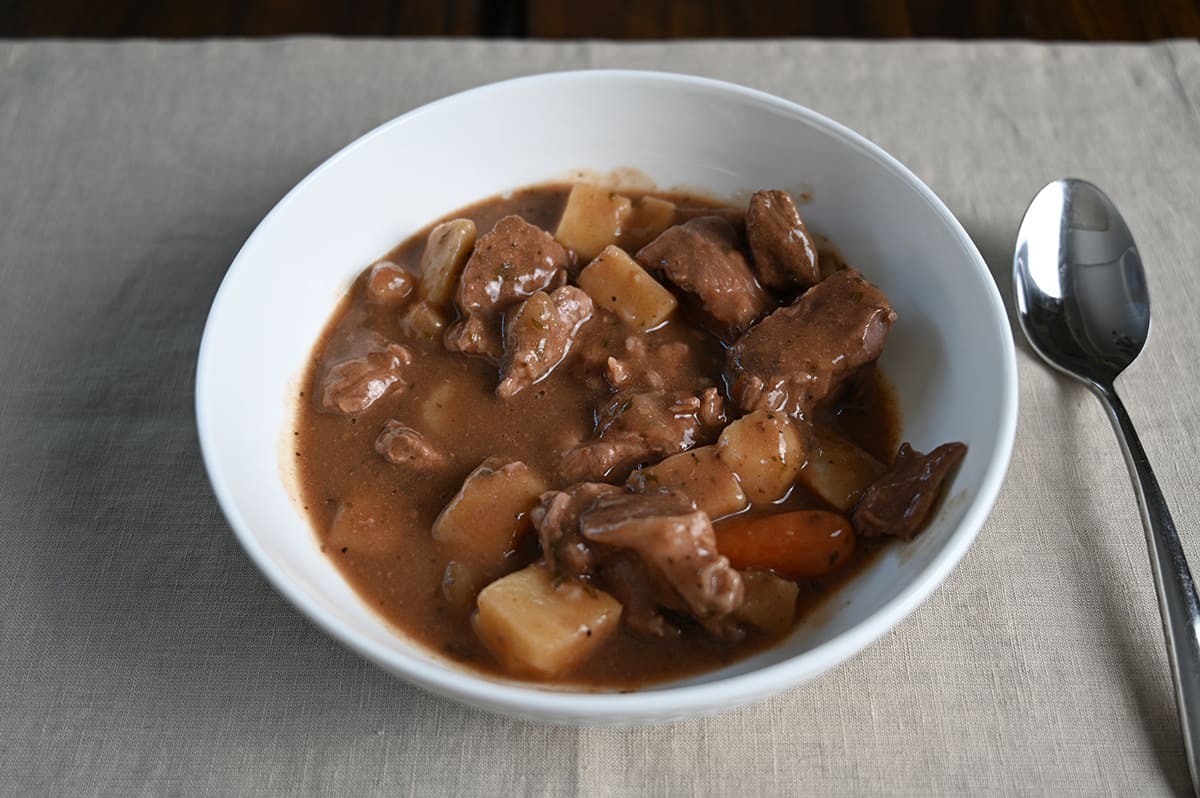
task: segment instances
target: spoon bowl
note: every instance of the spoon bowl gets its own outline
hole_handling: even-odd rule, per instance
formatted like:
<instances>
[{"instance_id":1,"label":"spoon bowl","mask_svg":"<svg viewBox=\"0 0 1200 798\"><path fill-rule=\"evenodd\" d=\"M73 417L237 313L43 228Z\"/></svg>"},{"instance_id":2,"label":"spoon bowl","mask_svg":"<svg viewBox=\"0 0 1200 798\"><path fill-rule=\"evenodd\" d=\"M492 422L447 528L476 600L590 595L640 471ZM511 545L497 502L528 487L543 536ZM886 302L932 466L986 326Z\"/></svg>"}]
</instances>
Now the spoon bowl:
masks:
<instances>
[{"instance_id":1,"label":"spoon bowl","mask_svg":"<svg viewBox=\"0 0 1200 798\"><path fill-rule=\"evenodd\" d=\"M1137 358L1146 343L1150 328L1150 303L1140 256L1127 225L1110 199L1095 186L1082 180L1064 179L1047 184L1035 197L1021 222L1014 258L1014 290L1020 324L1035 351L1053 367L1085 383L1101 400L1116 431L1133 483L1147 542L1174 684L1183 740L1194 791L1200 796L1200 764L1197 760L1197 744L1200 740L1200 601L1167 505L1130 419L1114 387L1115 378Z\"/></svg>"},{"instance_id":2,"label":"spoon bowl","mask_svg":"<svg viewBox=\"0 0 1200 798\"><path fill-rule=\"evenodd\" d=\"M1094 185L1077 179L1062 179L1048 184L1037 194L1026 213L1018 239L1014 265L1015 292L1020 322L1025 334L1039 355L1064 373L1088 382L1110 383L1137 358L1146 343L1150 328L1150 304L1140 256L1128 227L1110 199Z\"/></svg>"}]
</instances>

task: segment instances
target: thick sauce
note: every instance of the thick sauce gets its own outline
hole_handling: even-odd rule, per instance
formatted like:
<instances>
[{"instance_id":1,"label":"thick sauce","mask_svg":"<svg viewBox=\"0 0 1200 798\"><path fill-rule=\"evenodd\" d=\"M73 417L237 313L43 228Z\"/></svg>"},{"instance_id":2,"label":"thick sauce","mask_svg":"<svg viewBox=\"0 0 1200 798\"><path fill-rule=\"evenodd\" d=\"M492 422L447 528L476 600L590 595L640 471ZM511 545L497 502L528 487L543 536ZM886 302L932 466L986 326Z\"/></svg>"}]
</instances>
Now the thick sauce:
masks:
<instances>
[{"instance_id":1,"label":"thick sauce","mask_svg":"<svg viewBox=\"0 0 1200 798\"><path fill-rule=\"evenodd\" d=\"M497 368L484 359L447 351L440 340L415 337L404 328L395 307L366 301L363 275L334 315L313 354L294 437L304 503L324 549L365 601L406 634L470 667L507 676L472 631L468 615L447 605L441 590L445 557L430 535L431 524L473 469L490 456L522 461L540 473L551 474L560 453L592 435L595 405L612 393L600 373L606 354L619 351L630 335L641 335L654 346L685 343L687 353L668 380L682 388L719 384L726 348L681 314L651 333L634 333L603 308L581 330L566 360L546 379L506 400L496 397ZM622 629L579 669L559 681L587 687L627 689L725 665L770 645L774 640L754 633L737 645L717 642L694 629L677 638L643 640ZM314 401L323 356L338 350L366 328L411 350L414 364L406 391L387 393L358 416L319 412ZM889 386L877 369L868 366L827 421L884 462L890 461L898 442L898 417ZM516 213L538 226L552 231L565 203L568 186L541 186L483 202L454 215L472 219L482 233L505 215ZM437 469L400 468L381 457L373 446L381 428L391 418L419 427L428 442L447 458ZM864 541L853 561L823 579L800 582L800 619L870 560L878 547ZM349 542L330 537L337 514L351 511L375 518L380 533L372 538ZM388 259L415 273L429 230L416 234L389 254ZM820 501L797 487L778 505L750 512L825 507ZM538 557L536 537L531 534L510 560L514 571ZM672 196L677 205L704 206L703 201Z\"/></svg>"}]
</instances>

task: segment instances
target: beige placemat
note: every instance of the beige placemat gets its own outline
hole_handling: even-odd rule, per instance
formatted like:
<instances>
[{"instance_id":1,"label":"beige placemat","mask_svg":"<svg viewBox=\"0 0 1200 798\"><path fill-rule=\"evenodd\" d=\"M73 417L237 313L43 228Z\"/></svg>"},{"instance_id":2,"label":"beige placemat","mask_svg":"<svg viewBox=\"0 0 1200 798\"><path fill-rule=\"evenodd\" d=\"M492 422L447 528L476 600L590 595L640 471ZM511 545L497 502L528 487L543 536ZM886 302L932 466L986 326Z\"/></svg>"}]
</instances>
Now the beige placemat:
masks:
<instances>
[{"instance_id":1,"label":"beige placemat","mask_svg":"<svg viewBox=\"0 0 1200 798\"><path fill-rule=\"evenodd\" d=\"M199 458L192 415L193 362L208 305L238 246L283 193L328 155L370 127L435 97L505 77L568 67L638 67L690 72L741 82L807 104L868 135L913 168L957 213L990 264L1007 302L1012 240L1024 206L1044 181L1069 174L1102 184L1126 214L1147 265L1155 313L1151 346L1120 383L1194 563L1199 563L1200 324L1200 45L1042 46L1011 44L753 42L614 45L456 42L352 42L312 39L178 44L0 43L0 795L198 795L1151 795L1188 790L1140 524L1119 451L1095 400L1042 367L1020 341L1021 418L1010 476L990 522L949 582L895 632L822 679L752 707L695 722L636 729L564 729L484 715L410 688L340 648L276 596L240 551L210 495Z\"/></svg>"}]
</instances>

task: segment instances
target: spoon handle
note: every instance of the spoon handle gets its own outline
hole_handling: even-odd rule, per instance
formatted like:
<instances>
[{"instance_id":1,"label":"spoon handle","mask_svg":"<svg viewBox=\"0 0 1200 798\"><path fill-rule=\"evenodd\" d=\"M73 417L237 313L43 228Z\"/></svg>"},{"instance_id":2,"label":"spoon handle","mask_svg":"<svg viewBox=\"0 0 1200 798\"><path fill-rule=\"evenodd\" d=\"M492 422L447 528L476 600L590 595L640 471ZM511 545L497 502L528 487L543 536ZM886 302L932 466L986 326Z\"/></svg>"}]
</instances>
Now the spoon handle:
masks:
<instances>
[{"instance_id":1,"label":"spoon handle","mask_svg":"<svg viewBox=\"0 0 1200 798\"><path fill-rule=\"evenodd\" d=\"M1194 791L1200 794L1200 765L1197 761L1197 746L1200 742L1200 603L1189 567L1172 519L1156 478L1126 410L1113 387L1097 385L1095 390L1104 404L1119 439L1132 479L1147 540L1153 575L1158 597L1176 695L1183 738Z\"/></svg>"}]
</instances>

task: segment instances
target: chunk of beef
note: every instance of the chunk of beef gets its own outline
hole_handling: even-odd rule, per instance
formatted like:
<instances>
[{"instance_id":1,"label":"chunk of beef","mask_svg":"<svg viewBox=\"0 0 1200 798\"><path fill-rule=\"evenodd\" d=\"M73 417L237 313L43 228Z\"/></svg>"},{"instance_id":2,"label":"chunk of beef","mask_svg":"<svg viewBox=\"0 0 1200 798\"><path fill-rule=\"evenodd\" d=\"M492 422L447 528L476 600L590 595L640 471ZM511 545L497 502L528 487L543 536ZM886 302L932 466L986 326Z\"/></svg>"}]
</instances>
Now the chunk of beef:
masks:
<instances>
[{"instance_id":1,"label":"chunk of beef","mask_svg":"<svg viewBox=\"0 0 1200 798\"><path fill-rule=\"evenodd\" d=\"M805 289L819 282L820 278L817 249L790 195L780 190L763 190L755 193L751 198L746 216L746 228L755 270L762 284L777 291Z\"/></svg>"},{"instance_id":2,"label":"chunk of beef","mask_svg":"<svg viewBox=\"0 0 1200 798\"><path fill-rule=\"evenodd\" d=\"M518 216L510 215L499 220L490 232L479 238L460 276L454 299L462 317L447 329L444 341L448 349L500 359L502 352L500 329L503 312L509 307L537 292L562 285L566 278L569 257L567 251L549 234Z\"/></svg>"},{"instance_id":3,"label":"chunk of beef","mask_svg":"<svg viewBox=\"0 0 1200 798\"><path fill-rule=\"evenodd\" d=\"M544 560L556 575L566 578L586 576L592 573L594 562L592 549L578 532L580 515L600 497L624 492L622 488L610 484L588 482L572 485L562 490L549 491L541 495L539 504L531 511L531 521L538 535Z\"/></svg>"},{"instance_id":4,"label":"chunk of beef","mask_svg":"<svg viewBox=\"0 0 1200 798\"><path fill-rule=\"evenodd\" d=\"M926 456L917 452L907 443L902 444L892 467L867 489L857 506L851 518L854 528L861 537L868 538L890 535L910 540L926 526L943 483L950 471L965 455L967 448L962 442L953 442L940 445Z\"/></svg>"},{"instance_id":5,"label":"chunk of beef","mask_svg":"<svg viewBox=\"0 0 1200 798\"><path fill-rule=\"evenodd\" d=\"M642 462L649 459L657 459L635 435L622 436L589 442L567 451L560 458L556 467L556 476L560 482L566 482L609 479L619 483Z\"/></svg>"},{"instance_id":6,"label":"chunk of beef","mask_svg":"<svg viewBox=\"0 0 1200 798\"><path fill-rule=\"evenodd\" d=\"M728 222L738 234L743 233L746 225L746 215L744 211L733 207L714 207L703 205L680 205L675 207L674 216L674 223L679 224L696 218L717 216Z\"/></svg>"},{"instance_id":7,"label":"chunk of beef","mask_svg":"<svg viewBox=\"0 0 1200 798\"><path fill-rule=\"evenodd\" d=\"M717 334L729 340L741 334L772 307L773 303L755 278L739 245L737 232L726 220L718 216L703 216L669 228L637 253L636 259L647 268L661 271L676 286L693 297Z\"/></svg>"},{"instance_id":8,"label":"chunk of beef","mask_svg":"<svg viewBox=\"0 0 1200 798\"><path fill-rule=\"evenodd\" d=\"M666 583L664 578L649 569L637 554L628 549L610 548L592 543L592 549L601 552L597 566L597 580L622 606L621 622L630 630L643 638L660 638L679 635L680 628L663 614L665 610L684 615L686 605L681 597Z\"/></svg>"},{"instance_id":9,"label":"chunk of beef","mask_svg":"<svg viewBox=\"0 0 1200 798\"><path fill-rule=\"evenodd\" d=\"M496 394L503 398L508 398L546 377L565 357L579 328L593 315L592 299L581 289L568 285L559 288L549 294L540 291L532 295L517 308L505 325L505 362Z\"/></svg>"},{"instance_id":10,"label":"chunk of beef","mask_svg":"<svg viewBox=\"0 0 1200 798\"><path fill-rule=\"evenodd\" d=\"M598 410L597 439L564 453L557 466L557 474L562 482L601 481L623 481L636 466L653 462L701 443L711 442L718 433L723 412L716 408L715 389L706 389L702 396L684 392L622 390Z\"/></svg>"},{"instance_id":11,"label":"chunk of beef","mask_svg":"<svg viewBox=\"0 0 1200 798\"><path fill-rule=\"evenodd\" d=\"M791 305L774 312L739 339L728 353L727 370L733 400L745 411L774 410L802 418L854 371L878 358L896 316L884 294L853 269L844 269L817 284Z\"/></svg>"},{"instance_id":12,"label":"chunk of beef","mask_svg":"<svg viewBox=\"0 0 1200 798\"><path fill-rule=\"evenodd\" d=\"M586 540L580 532L580 517L602 497L624 494L623 488L603 483L580 483L558 491L550 491L542 495L540 504L532 511L531 518L539 537L544 560L555 575L562 578L594 579L623 605L622 622L632 630L645 637L661 637L679 630L661 614L663 608L686 613L686 604L661 576L649 569L635 552Z\"/></svg>"},{"instance_id":13,"label":"chunk of beef","mask_svg":"<svg viewBox=\"0 0 1200 798\"><path fill-rule=\"evenodd\" d=\"M403 368L413 362L409 350L374 333L370 333L357 339L344 349L341 357L325 365L319 381L318 403L322 411L350 415L363 412L394 386L404 386L402 379Z\"/></svg>"},{"instance_id":14,"label":"chunk of beef","mask_svg":"<svg viewBox=\"0 0 1200 798\"><path fill-rule=\"evenodd\" d=\"M714 383L701 368L696 365L696 353L690 343L682 340L658 341L643 334L634 334L626 337L620 350L615 352L601 340L586 340L581 347L578 360L586 373L601 371L606 381L612 389L686 390Z\"/></svg>"},{"instance_id":15,"label":"chunk of beef","mask_svg":"<svg viewBox=\"0 0 1200 798\"><path fill-rule=\"evenodd\" d=\"M628 549L636 553L653 577L647 586L656 590L655 603L666 608L680 607L710 632L724 636L732 631L727 617L743 602L743 584L740 576L717 550L714 530L707 515L695 509L695 503L681 491L665 490L646 494L616 494L599 497L580 518L580 531L585 539L605 546Z\"/></svg>"},{"instance_id":16,"label":"chunk of beef","mask_svg":"<svg viewBox=\"0 0 1200 798\"><path fill-rule=\"evenodd\" d=\"M430 444L421 433L397 420L392 419L386 422L375 443L375 450L392 464L412 466L419 468L431 468L443 465L446 461L445 455Z\"/></svg>"}]
</instances>

